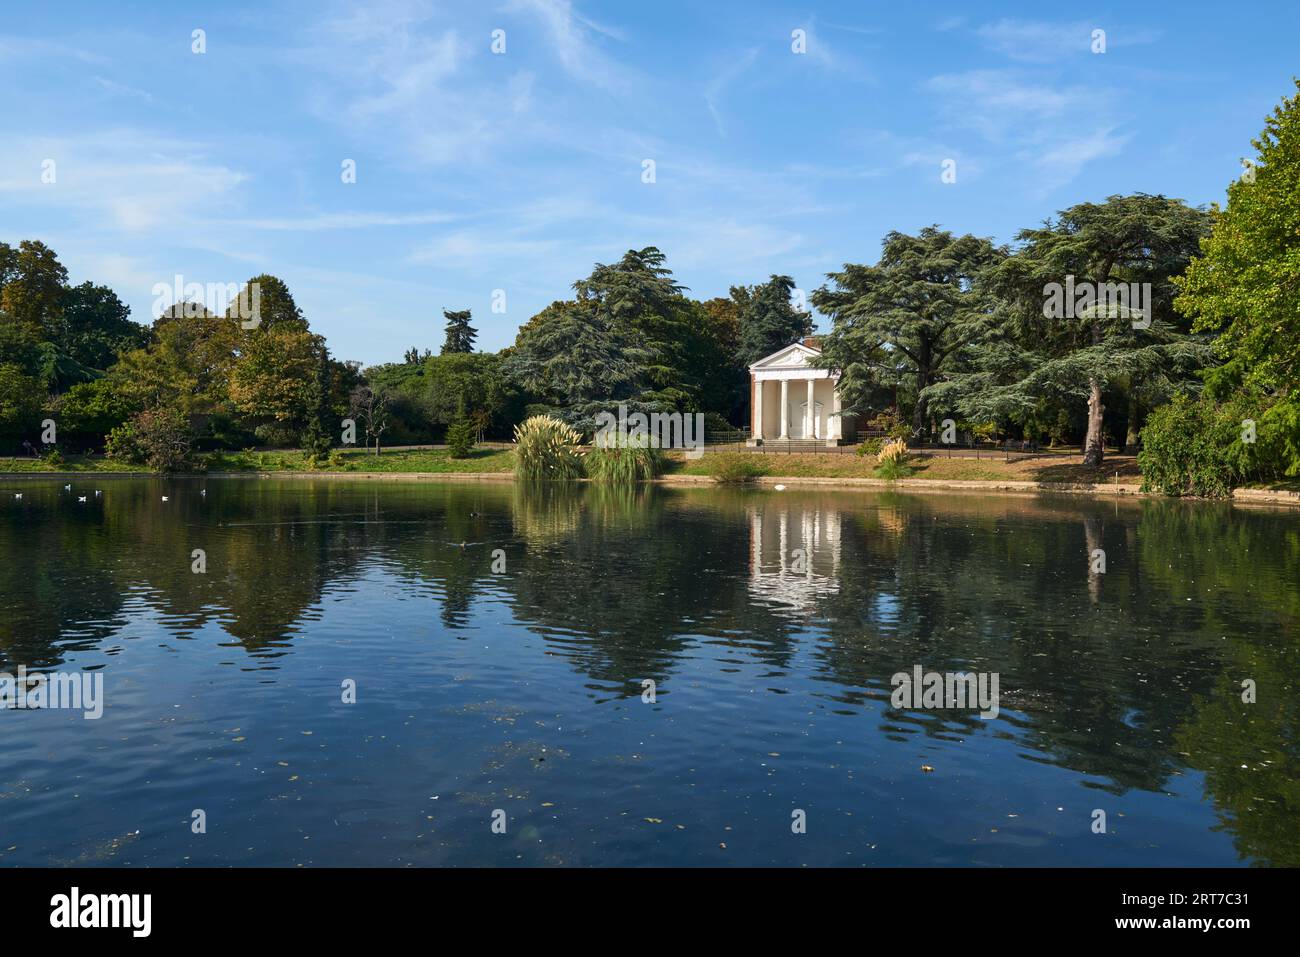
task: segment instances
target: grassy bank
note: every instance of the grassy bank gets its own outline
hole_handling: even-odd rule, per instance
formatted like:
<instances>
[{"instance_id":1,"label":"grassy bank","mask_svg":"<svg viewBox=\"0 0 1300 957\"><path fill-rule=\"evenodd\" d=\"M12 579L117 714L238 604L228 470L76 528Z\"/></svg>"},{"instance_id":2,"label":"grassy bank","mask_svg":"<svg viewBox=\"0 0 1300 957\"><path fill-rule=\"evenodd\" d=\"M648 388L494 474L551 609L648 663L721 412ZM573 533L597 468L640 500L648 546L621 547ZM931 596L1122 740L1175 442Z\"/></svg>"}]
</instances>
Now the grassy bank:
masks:
<instances>
[{"instance_id":1,"label":"grassy bank","mask_svg":"<svg viewBox=\"0 0 1300 957\"><path fill-rule=\"evenodd\" d=\"M1111 456L1098 468L1085 467L1078 453L1053 453L1007 462L1000 456L976 458L933 456L912 456L907 463L913 469L910 479L945 481L1009 481L1051 483L1105 483L1114 481L1117 471L1120 483L1135 483L1141 480L1134 456ZM758 475L794 478L876 478L874 457L846 454L772 454L732 453L745 456ZM718 456L708 455L693 461L676 454L671 461L670 473L706 476L715 474L720 461Z\"/></svg>"},{"instance_id":2,"label":"grassy bank","mask_svg":"<svg viewBox=\"0 0 1300 957\"><path fill-rule=\"evenodd\" d=\"M1133 456L1112 456L1098 469L1085 468L1078 453L1060 453L1008 462L996 455L978 459L938 456L913 456L909 461L912 479L950 481L1021 481L1063 483L1103 483L1113 481L1117 471L1121 482L1136 482L1141 479ZM514 451L504 448L478 448L463 459L452 459L446 449L395 449L377 455L362 449L336 450L330 461L316 471L371 473L508 473L514 469ZM688 460L678 452L668 455L668 474L712 476L727 457L743 456L743 463L757 476L800 478L875 478L875 458L846 454L789 454L709 453L700 459ZM208 472L311 472L306 457L301 451L206 452L198 457ZM33 458L0 458L0 473L65 472L138 472L144 469L100 456L70 456L58 466Z\"/></svg>"},{"instance_id":3,"label":"grassy bank","mask_svg":"<svg viewBox=\"0 0 1300 957\"><path fill-rule=\"evenodd\" d=\"M409 473L505 473L513 470L514 454L509 449L487 448L474 450L465 459L452 459L446 449L393 450L377 455L365 450L338 450L320 471L342 472ZM199 454L198 459L208 472L310 472L307 457L299 451L240 451ZM139 472L145 469L101 456L68 456L62 464L52 465L40 458L0 458L0 473L79 472Z\"/></svg>"},{"instance_id":4,"label":"grassy bank","mask_svg":"<svg viewBox=\"0 0 1300 957\"><path fill-rule=\"evenodd\" d=\"M453 459L446 449L429 449L395 450L376 454L362 450L336 450L330 461L322 466L321 471L392 473L408 472L443 473L497 473L513 471L514 455L509 449L474 449L465 459ZM280 471L303 472L311 471L303 453L294 451L272 452L238 452L214 453L203 458L208 470L218 472L275 472Z\"/></svg>"},{"instance_id":5,"label":"grassy bank","mask_svg":"<svg viewBox=\"0 0 1300 957\"><path fill-rule=\"evenodd\" d=\"M62 463L54 465L41 458L21 457L0 457L0 474L52 473L65 472L73 473L86 472L100 473L111 472L122 472L126 473L145 471L140 467L127 464L99 456L69 455Z\"/></svg>"}]
</instances>

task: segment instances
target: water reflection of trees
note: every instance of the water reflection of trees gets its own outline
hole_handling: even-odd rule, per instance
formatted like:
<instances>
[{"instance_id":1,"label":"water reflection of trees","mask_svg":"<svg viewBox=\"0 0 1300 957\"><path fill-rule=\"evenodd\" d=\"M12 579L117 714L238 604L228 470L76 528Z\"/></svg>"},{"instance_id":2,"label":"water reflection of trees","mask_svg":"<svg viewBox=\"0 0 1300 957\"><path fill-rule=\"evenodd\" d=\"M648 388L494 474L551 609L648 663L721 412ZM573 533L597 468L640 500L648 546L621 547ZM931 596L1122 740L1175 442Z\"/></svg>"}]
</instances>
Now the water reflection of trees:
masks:
<instances>
[{"instance_id":1,"label":"water reflection of trees","mask_svg":"<svg viewBox=\"0 0 1300 957\"><path fill-rule=\"evenodd\" d=\"M239 481L170 483L115 481L100 499L80 505L60 487L31 486L0 523L1 665L56 666L70 650L91 648L149 609L180 638L214 626L266 664L309 637L321 603L359 596L382 617L376 582L438 603L431 632L459 638L475 624L475 602L496 600L589 683L596 697L640 694L642 678L656 678L664 695L689 655L752 661L777 683L800 651L813 663L825 697L836 709L872 713L888 737L1014 734L1027 755L1091 776L1100 788L1160 790L1187 766L1203 771L1209 796L1244 857L1298 864L1296 654L1300 607L1300 525L1293 516L1199 504L1075 499L838 493L566 489L481 485L393 485ZM918 664L933 670L997 671L1001 676L1003 721L888 709L889 676ZM1259 704L1241 703L1240 680L1257 681ZM1106 574L1091 573L1088 560L1096 547L1106 552ZM207 551L207 575L191 573L193 548ZM493 548L506 552L506 574L491 571Z\"/></svg>"}]
</instances>

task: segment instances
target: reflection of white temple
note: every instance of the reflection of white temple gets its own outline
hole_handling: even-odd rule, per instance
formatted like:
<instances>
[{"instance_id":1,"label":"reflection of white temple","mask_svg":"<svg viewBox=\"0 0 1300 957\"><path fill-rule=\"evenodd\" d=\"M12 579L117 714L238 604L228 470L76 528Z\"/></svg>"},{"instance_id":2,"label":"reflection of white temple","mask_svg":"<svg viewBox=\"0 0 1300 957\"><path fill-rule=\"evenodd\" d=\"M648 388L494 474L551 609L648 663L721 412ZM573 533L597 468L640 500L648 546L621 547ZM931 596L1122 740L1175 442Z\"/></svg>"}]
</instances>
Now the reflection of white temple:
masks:
<instances>
[{"instance_id":1,"label":"reflection of white temple","mask_svg":"<svg viewBox=\"0 0 1300 957\"><path fill-rule=\"evenodd\" d=\"M841 555L841 520L838 510L809 506L770 505L752 509L750 513L750 564L749 591L755 597L801 609L810 609L817 598L838 593Z\"/></svg>"}]
</instances>

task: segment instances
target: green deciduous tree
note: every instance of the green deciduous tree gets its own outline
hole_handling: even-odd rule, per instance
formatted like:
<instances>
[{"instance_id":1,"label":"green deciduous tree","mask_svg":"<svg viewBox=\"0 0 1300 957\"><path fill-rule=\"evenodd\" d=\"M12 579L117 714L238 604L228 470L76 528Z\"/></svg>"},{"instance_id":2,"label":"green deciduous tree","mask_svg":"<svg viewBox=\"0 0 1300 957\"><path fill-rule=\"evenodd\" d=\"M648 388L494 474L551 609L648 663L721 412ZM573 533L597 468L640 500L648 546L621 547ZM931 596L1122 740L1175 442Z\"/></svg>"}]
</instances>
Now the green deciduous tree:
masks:
<instances>
[{"instance_id":1,"label":"green deciduous tree","mask_svg":"<svg viewBox=\"0 0 1300 957\"><path fill-rule=\"evenodd\" d=\"M63 324L61 345L65 353L83 366L102 371L110 366L121 352L143 346L148 340L148 328L130 320L130 310L110 288L88 282L66 289L63 301Z\"/></svg>"},{"instance_id":2,"label":"green deciduous tree","mask_svg":"<svg viewBox=\"0 0 1300 957\"><path fill-rule=\"evenodd\" d=\"M296 433L306 425L312 403L312 389L325 353L324 339L308 331L304 324L282 322L252 330L241 339L240 353L231 371L229 390L235 409L260 425L269 425Z\"/></svg>"},{"instance_id":3,"label":"green deciduous tree","mask_svg":"<svg viewBox=\"0 0 1300 957\"><path fill-rule=\"evenodd\" d=\"M10 363L2 363L0 367L0 439L6 446L13 446L24 434L38 425L41 411L43 394L39 382L33 377L25 373L20 366Z\"/></svg>"},{"instance_id":4,"label":"green deciduous tree","mask_svg":"<svg viewBox=\"0 0 1300 957\"><path fill-rule=\"evenodd\" d=\"M16 250L0 242L0 309L25 328L38 340L57 342L61 337L67 272L53 251L40 241L23 240Z\"/></svg>"},{"instance_id":5,"label":"green deciduous tree","mask_svg":"<svg viewBox=\"0 0 1300 957\"><path fill-rule=\"evenodd\" d=\"M302 311L298 306L284 281L271 274L260 274L251 278L240 290L236 301L228 304L226 318L238 325L249 320L240 314L240 307L254 301L250 289L257 288L258 317L260 321L256 328L266 331L281 325L305 325Z\"/></svg>"},{"instance_id":6,"label":"green deciduous tree","mask_svg":"<svg viewBox=\"0 0 1300 957\"><path fill-rule=\"evenodd\" d=\"M1283 471L1290 475L1300 474L1300 133L1300 80L1295 93L1284 99L1267 119L1264 131L1252 142L1258 153L1241 178L1229 185L1227 207L1215 215L1213 228L1183 276L1178 281L1177 309L1194 321L1194 330L1218 333L1215 349L1224 362L1207 376L1207 393L1218 402L1241 392L1261 398L1261 431L1275 431L1280 439Z\"/></svg>"}]
</instances>

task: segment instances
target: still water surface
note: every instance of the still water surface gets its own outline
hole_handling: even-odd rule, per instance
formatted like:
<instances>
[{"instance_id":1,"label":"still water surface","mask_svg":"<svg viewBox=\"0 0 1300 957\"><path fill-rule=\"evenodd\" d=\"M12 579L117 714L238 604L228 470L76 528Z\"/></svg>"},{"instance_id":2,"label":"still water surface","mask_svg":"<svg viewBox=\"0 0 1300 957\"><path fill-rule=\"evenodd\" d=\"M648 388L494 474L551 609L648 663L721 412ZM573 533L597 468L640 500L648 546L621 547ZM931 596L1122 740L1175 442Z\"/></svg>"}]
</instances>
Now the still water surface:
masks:
<instances>
[{"instance_id":1,"label":"still water surface","mask_svg":"<svg viewBox=\"0 0 1300 957\"><path fill-rule=\"evenodd\" d=\"M103 673L105 714L93 722L76 712L0 710L0 865L1300 865L1300 514L1187 503L1069 498L753 490L533 491L502 485L229 480L98 480L0 483L0 669ZM890 677L914 669L998 673L1001 713L985 721L973 710L892 709ZM1105 550L1106 573L1089 572L1093 549ZM1243 680L1256 684L1257 703L1242 703ZM194 810L206 813L206 834L192 833ZM206 553L206 573L194 573L194 548ZM1093 833L1096 809L1106 812L1106 834ZM346 681L356 682L356 704L342 701ZM796 810L806 815L806 833L792 833ZM498 808L507 832L492 833Z\"/></svg>"}]
</instances>

